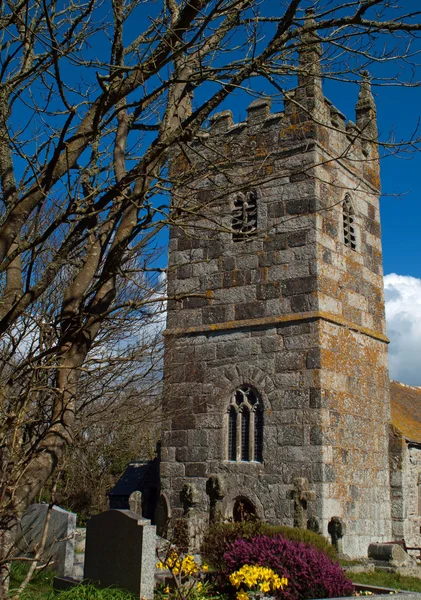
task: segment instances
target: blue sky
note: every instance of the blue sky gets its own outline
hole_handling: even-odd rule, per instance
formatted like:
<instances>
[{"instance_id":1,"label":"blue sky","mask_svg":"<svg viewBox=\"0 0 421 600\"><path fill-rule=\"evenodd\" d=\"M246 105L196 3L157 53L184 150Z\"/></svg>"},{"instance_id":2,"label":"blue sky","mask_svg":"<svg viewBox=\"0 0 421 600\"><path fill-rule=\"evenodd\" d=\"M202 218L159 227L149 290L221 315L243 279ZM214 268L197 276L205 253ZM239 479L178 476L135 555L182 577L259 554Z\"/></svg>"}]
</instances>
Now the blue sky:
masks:
<instances>
[{"instance_id":1,"label":"blue sky","mask_svg":"<svg viewBox=\"0 0 421 600\"><path fill-rule=\"evenodd\" d=\"M391 378L410 385L421 386L421 226L421 151L415 151L384 157L381 163L382 196L380 201L381 211L387 330L390 341L389 352L389 366ZM379 133L382 139L386 140L393 131L397 140L410 138L421 120L421 87L406 88L402 86L395 87L381 87L373 89L377 105ZM347 86L341 94L340 84L327 84L325 92L330 98L347 117L353 119L353 109L357 95L357 90L352 90L353 86ZM421 81L421 69L417 69L417 76ZM420 129L416 135L421 136Z\"/></svg>"},{"instance_id":2,"label":"blue sky","mask_svg":"<svg viewBox=\"0 0 421 600\"><path fill-rule=\"evenodd\" d=\"M381 208L386 310L390 348L390 373L392 378L411 385L421 385L421 255L419 250L421 224L421 150L410 152L405 151L394 156L386 156L381 162L382 191ZM377 105L380 139L385 142L392 137L397 141L410 139L413 135L421 137L421 88L418 84L421 80L421 53L421 39L414 38L411 49L412 56L409 61L401 60L376 63L369 67L374 79L373 91ZM325 95L350 119L355 121L355 106L358 95L358 84L326 80L324 84ZM236 123L246 118L246 107L252 99L244 92L239 91L222 104L217 110L231 109ZM394 5L400 4L408 13L420 10L420 0L398 0ZM264 93L273 93L266 82L258 79L251 83L252 89ZM410 81L414 84L411 88L398 83L382 85L382 78ZM271 0L262 3L262 9L270 16L274 8ZM388 41L399 48L401 40L387 35ZM375 42L374 50L382 51L384 40ZM307 0L302 7L317 4L317 0ZM348 59L357 63L361 57L349 55ZM272 111L281 110L282 106L274 102ZM390 9L390 18L397 14L395 10ZM358 79L357 70L351 78ZM147 15L140 13L141 21ZM279 4L274 13L279 12Z\"/></svg>"},{"instance_id":3,"label":"blue sky","mask_svg":"<svg viewBox=\"0 0 421 600\"><path fill-rule=\"evenodd\" d=\"M394 155L385 156L381 162L382 197L380 202L381 210L387 329L390 340L389 353L390 378L412 385L421 386L421 254L420 250L421 236L421 143L418 147L411 149L407 147ZM412 55L410 62L401 60L370 66L370 72L374 75L373 90L377 107L380 140L384 142L392 139L398 142L416 137L421 138L421 67L421 53L421 39L414 39L410 51ZM355 106L358 95L358 85L326 80L324 84L324 94L350 119L355 121ZM218 110L229 108L233 111L236 123L246 117L245 107L251 100L239 93L235 99L230 99ZM420 9L419 0L404 0L400 3L408 12ZM381 79L396 77L397 80L411 82L410 87L401 83L383 84Z\"/></svg>"},{"instance_id":4,"label":"blue sky","mask_svg":"<svg viewBox=\"0 0 421 600\"><path fill-rule=\"evenodd\" d=\"M418 143L418 149L404 149L394 155L385 156L381 162L382 196L380 200L382 225L383 259L384 263L387 330L390 341L389 352L389 365L391 378L410 385L421 386L421 156L421 151ZM413 135L421 137L421 86L407 87L403 85L383 86L372 85L377 107L379 135L382 141L392 140L410 140ZM355 121L355 106L357 101L359 86L355 84L324 81L324 94L350 119ZM250 102L250 95L239 92L225 102L218 110L232 109L235 123L244 120L246 116L246 107ZM414 72L414 81L421 80L421 67ZM256 90L256 81L250 85ZM272 111L279 110L274 103Z\"/></svg>"},{"instance_id":5,"label":"blue sky","mask_svg":"<svg viewBox=\"0 0 421 600\"><path fill-rule=\"evenodd\" d=\"M421 215L421 151L403 152L396 155L384 157L381 163L382 196L381 203L384 274L395 272L404 275L410 275L421 278L421 258L420 249L421 233L420 229ZM421 87L406 88L402 85L395 87L373 87L377 107L379 132L382 139L386 141L394 132L396 140L409 139L418 126L417 136L421 136ZM327 83L325 93L348 118L354 120L354 109L358 92L357 87L347 84ZM421 68L418 74L421 81Z\"/></svg>"},{"instance_id":6,"label":"blue sky","mask_svg":"<svg viewBox=\"0 0 421 600\"><path fill-rule=\"evenodd\" d=\"M388 324L388 333L391 340L390 352L391 377L413 385L421 385L421 301L421 256L419 251L421 222L421 151L385 157L381 169L383 194L381 201L383 251ZM392 134L397 141L410 138L421 122L421 86L407 87L401 84L390 86L373 86L378 112L378 122L381 140L386 141ZM355 106L358 94L358 86L354 83L341 83L337 81L324 81L324 93L350 120L355 120ZM373 65L370 69L375 77L397 77L418 83L421 79L421 56L412 56L412 64L402 60L391 63ZM163 3L147 2L138 6L132 26L127 33L128 39L133 39ZM252 99L245 93L240 92L224 103L218 110L231 109L237 123L246 117L246 107ZM101 39L106 44L105 32L100 31L95 37L96 43L84 50L92 60L102 49ZM408 12L420 10L420 0L398 0ZM251 86L259 92L272 93L273 89L255 79ZM269 16L275 5L273 0L265 0L261 3ZM421 39L414 39L412 52L421 52ZM87 78L95 79L95 69L88 69ZM109 18L104 7L103 23L108 23ZM303 7L317 2L317 0L305 0ZM274 104L273 111L280 110L281 106ZM276 4L278 13L283 1ZM421 137L421 126L416 134ZM166 242L164 234L160 240ZM23 107L21 115L26 113Z\"/></svg>"}]
</instances>

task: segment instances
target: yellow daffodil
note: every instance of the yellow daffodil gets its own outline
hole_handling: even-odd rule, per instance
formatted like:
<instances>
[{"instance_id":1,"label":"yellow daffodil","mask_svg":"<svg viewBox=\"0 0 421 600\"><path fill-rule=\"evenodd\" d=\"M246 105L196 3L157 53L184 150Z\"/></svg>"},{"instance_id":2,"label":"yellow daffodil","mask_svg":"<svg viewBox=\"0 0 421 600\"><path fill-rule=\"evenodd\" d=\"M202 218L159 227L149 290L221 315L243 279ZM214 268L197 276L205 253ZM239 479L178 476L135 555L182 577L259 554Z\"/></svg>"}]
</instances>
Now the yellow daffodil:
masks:
<instances>
[{"instance_id":1,"label":"yellow daffodil","mask_svg":"<svg viewBox=\"0 0 421 600\"><path fill-rule=\"evenodd\" d=\"M267 567L263 567L258 565L244 565L239 570L231 574L229 578L231 584L238 589L242 585L246 586L250 590L258 588L262 592L266 593L272 591L282 588L288 584L288 580L284 577L280 578L273 570ZM247 594L244 590L240 590L237 594L237 600L245 600Z\"/></svg>"}]
</instances>

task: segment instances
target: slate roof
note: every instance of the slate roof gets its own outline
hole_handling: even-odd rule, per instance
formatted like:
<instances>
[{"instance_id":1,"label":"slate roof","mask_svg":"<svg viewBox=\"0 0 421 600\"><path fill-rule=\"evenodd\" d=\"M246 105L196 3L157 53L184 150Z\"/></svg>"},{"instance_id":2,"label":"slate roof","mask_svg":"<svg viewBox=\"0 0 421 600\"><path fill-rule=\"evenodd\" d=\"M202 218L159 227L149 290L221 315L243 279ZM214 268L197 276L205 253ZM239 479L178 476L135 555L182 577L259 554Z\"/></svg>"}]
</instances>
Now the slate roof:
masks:
<instances>
[{"instance_id":1,"label":"slate roof","mask_svg":"<svg viewBox=\"0 0 421 600\"><path fill-rule=\"evenodd\" d=\"M108 494L110 496L122 496L129 497L132 492L136 490L143 491L152 485L157 485L159 474L159 464L156 458L150 461L131 461L123 474L112 489Z\"/></svg>"},{"instance_id":2,"label":"slate roof","mask_svg":"<svg viewBox=\"0 0 421 600\"><path fill-rule=\"evenodd\" d=\"M421 443L421 388L406 385L392 380L390 384L391 404L391 422L393 426L397 428L408 442Z\"/></svg>"}]
</instances>

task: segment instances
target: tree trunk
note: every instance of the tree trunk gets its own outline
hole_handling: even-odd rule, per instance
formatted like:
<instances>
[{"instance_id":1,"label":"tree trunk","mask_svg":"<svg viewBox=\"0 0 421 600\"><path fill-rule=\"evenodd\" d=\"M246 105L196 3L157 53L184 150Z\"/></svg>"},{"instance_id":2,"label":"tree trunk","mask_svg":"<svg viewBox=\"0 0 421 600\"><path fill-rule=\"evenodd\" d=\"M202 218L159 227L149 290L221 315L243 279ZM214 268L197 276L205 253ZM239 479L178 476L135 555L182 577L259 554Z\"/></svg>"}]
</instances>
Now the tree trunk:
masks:
<instances>
[{"instance_id":1,"label":"tree trunk","mask_svg":"<svg viewBox=\"0 0 421 600\"><path fill-rule=\"evenodd\" d=\"M0 600L7 600L9 596L10 573L11 563L6 561L14 554L14 549L16 533L16 526L19 519L15 516L10 516L6 519L2 518L0 524Z\"/></svg>"},{"instance_id":2,"label":"tree trunk","mask_svg":"<svg viewBox=\"0 0 421 600\"><path fill-rule=\"evenodd\" d=\"M31 460L19 477L19 485L12 485L13 494L8 497L3 493L0 521L0 600L5 600L9 598L10 570L11 561L16 555L15 541L17 525L26 509L40 491L55 469L62 456L67 445L71 442L75 408L75 399L79 375L78 368L86 357L86 352L77 352L74 347L70 346L70 351L62 360L57 371L57 384L62 393L57 396L50 427L34 452ZM16 473L12 473L11 481L15 481Z\"/></svg>"}]
</instances>

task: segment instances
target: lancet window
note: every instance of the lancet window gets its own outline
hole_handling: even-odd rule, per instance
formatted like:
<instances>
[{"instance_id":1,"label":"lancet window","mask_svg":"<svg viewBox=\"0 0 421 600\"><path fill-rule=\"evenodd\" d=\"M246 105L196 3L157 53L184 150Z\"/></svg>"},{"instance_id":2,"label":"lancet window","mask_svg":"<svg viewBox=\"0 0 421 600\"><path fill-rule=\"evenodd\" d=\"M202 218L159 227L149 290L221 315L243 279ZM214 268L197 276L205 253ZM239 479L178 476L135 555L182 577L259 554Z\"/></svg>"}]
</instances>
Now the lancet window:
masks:
<instances>
[{"instance_id":1,"label":"lancet window","mask_svg":"<svg viewBox=\"0 0 421 600\"><path fill-rule=\"evenodd\" d=\"M343 240L345 245L349 247L353 250L357 250L357 244L355 222L355 214L352 205L351 201L348 195L344 199L342 206L343 216Z\"/></svg>"},{"instance_id":2,"label":"lancet window","mask_svg":"<svg viewBox=\"0 0 421 600\"><path fill-rule=\"evenodd\" d=\"M233 241L236 242L243 241L257 232L257 194L255 190L250 190L246 192L238 192L234 197L232 213L232 219Z\"/></svg>"},{"instance_id":3,"label":"lancet window","mask_svg":"<svg viewBox=\"0 0 421 600\"><path fill-rule=\"evenodd\" d=\"M249 462L251 461L262 462L263 458L263 411L257 392L252 388L248 386L242 386L235 391L228 408L228 418L227 455L229 461L238 461Z\"/></svg>"}]
</instances>

